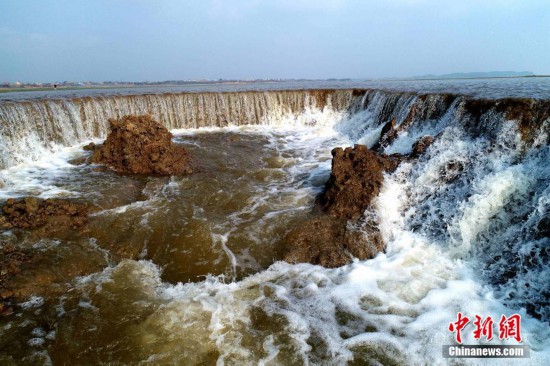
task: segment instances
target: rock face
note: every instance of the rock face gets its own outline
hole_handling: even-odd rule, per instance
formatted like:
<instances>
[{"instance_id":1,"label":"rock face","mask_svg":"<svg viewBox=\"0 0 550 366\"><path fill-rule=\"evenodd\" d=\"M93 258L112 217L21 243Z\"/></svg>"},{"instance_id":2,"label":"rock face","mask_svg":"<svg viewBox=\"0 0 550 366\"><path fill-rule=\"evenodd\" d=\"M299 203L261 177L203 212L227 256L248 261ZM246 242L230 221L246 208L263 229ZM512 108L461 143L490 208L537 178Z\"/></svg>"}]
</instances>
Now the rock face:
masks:
<instances>
[{"instance_id":1,"label":"rock face","mask_svg":"<svg viewBox=\"0 0 550 366\"><path fill-rule=\"evenodd\" d=\"M496 100L488 99L475 99L467 99L464 104L464 108L470 117L470 123L466 125L472 134L478 135L487 129L491 128L491 124L481 123L483 118L488 112L492 111L503 114L506 119L516 121L523 141L532 144L540 132L540 127L544 121L550 118L550 101L545 100L510 98L504 98Z\"/></svg>"},{"instance_id":2,"label":"rock face","mask_svg":"<svg viewBox=\"0 0 550 366\"><path fill-rule=\"evenodd\" d=\"M421 138L413 144L412 148L411 157L413 158L417 158L421 156L429 147L435 140L436 139L432 136L426 135Z\"/></svg>"},{"instance_id":3,"label":"rock face","mask_svg":"<svg viewBox=\"0 0 550 366\"><path fill-rule=\"evenodd\" d=\"M97 146L95 143L91 142L90 143L84 146L83 149L83 150L88 151L92 151L96 150Z\"/></svg>"},{"instance_id":4,"label":"rock face","mask_svg":"<svg viewBox=\"0 0 550 366\"><path fill-rule=\"evenodd\" d=\"M324 215L305 222L288 233L285 239L285 243L287 251L284 260L290 263L309 263L331 268L339 267L348 263L355 257L363 260L371 258L377 253L384 249L384 243L377 230L363 230L347 227L347 220L335 218L328 215Z\"/></svg>"},{"instance_id":5,"label":"rock face","mask_svg":"<svg viewBox=\"0 0 550 366\"><path fill-rule=\"evenodd\" d=\"M8 244L0 249L0 315L11 315L13 312L13 300L16 294L7 283L9 278L21 272L21 268L24 264L24 263L29 261L28 256L24 253L16 249L11 245Z\"/></svg>"},{"instance_id":6,"label":"rock face","mask_svg":"<svg viewBox=\"0 0 550 366\"><path fill-rule=\"evenodd\" d=\"M186 150L172 142L172 134L164 127L147 115L143 116L128 115L118 119L109 119L111 131L102 147L89 146L88 149L94 151L90 161L92 163L103 164L120 173L141 174L176 175L191 173L190 159Z\"/></svg>"},{"instance_id":7,"label":"rock face","mask_svg":"<svg viewBox=\"0 0 550 366\"><path fill-rule=\"evenodd\" d=\"M398 131L395 118L383 125L380 135L380 139L371 149L377 151L382 151L385 147L391 144L398 136Z\"/></svg>"},{"instance_id":8,"label":"rock face","mask_svg":"<svg viewBox=\"0 0 550 366\"><path fill-rule=\"evenodd\" d=\"M383 173L395 170L400 162L398 157L385 155L374 152L363 145L355 145L355 148L333 148L332 172L323 192L317 202L322 212L319 216L298 225L287 234L284 240L287 251L284 260L291 263L299 263L306 262L332 268L341 266L350 262L353 257L363 260L371 258L384 249L384 244L376 224L373 220L362 217L364 212L371 204L373 199L378 195L383 183Z\"/></svg>"},{"instance_id":9,"label":"rock face","mask_svg":"<svg viewBox=\"0 0 550 366\"><path fill-rule=\"evenodd\" d=\"M1 209L0 222L0 230L5 230L14 228L23 229L34 229L46 226L50 226L54 229L65 228L69 227L75 229L83 226L87 221L87 216L89 212L89 206L85 204L59 199L46 199L44 200L32 197L17 199L8 199Z\"/></svg>"},{"instance_id":10,"label":"rock face","mask_svg":"<svg viewBox=\"0 0 550 366\"><path fill-rule=\"evenodd\" d=\"M371 202L373 198L377 196L383 183L383 173L395 170L400 162L398 158L377 153L362 145L355 145L354 149L350 147L345 149L339 148L332 149L332 171L323 193L319 199L322 209L332 216L350 219L359 218Z\"/></svg>"}]
</instances>

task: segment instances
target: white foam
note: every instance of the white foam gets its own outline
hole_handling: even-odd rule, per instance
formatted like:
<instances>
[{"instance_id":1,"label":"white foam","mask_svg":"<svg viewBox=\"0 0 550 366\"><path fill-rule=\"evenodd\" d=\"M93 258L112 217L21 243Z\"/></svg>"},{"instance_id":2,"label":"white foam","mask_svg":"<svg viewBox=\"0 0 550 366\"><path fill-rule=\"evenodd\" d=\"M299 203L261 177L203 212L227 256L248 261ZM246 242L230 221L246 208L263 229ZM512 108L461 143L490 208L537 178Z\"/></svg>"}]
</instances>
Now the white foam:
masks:
<instances>
[{"instance_id":1,"label":"white foam","mask_svg":"<svg viewBox=\"0 0 550 366\"><path fill-rule=\"evenodd\" d=\"M78 286L84 292L80 307L97 310L90 293L104 291L103 284L108 283L111 292L119 286L138 290L140 299L131 306L150 306L157 309L137 326L136 347L148 354L148 360L180 360L183 356L201 357L217 351L220 355L218 362L253 364L282 363L291 351L299 362L343 364L361 356L383 363L388 360L401 364L446 364L441 355L441 345L454 343L448 326L458 312L499 318L500 314L521 313L524 341L533 350L529 364L548 364L550 360L550 333L546 324L529 316L519 302L509 302L510 286L499 289L485 285L485 278L476 271L487 258L470 252L490 242L486 237L502 232L502 226L510 224L522 203L527 202L537 181L547 179L548 172L537 168L535 163L521 163L521 144L512 125L503 125L494 144L485 137L471 138L458 126L448 127L446 118L401 134L386 152L409 152L413 141L419 136L442 134L417 164L403 163L395 173L387 175L384 186L371 213L378 221L388 249L371 260L359 261L337 269L330 269L304 264L275 263L266 270L236 282L221 277L209 277L202 282L173 285L161 282L161 269L150 262L126 260L100 273L78 279ZM235 213L214 234L231 258L234 273L239 259L226 245L233 226L246 223L255 235L261 235L263 220L294 207L299 210L309 207L322 179L330 169L330 148L359 141L372 145L380 134L381 124L373 118L378 111L369 109L350 117L327 108L323 111L308 109L301 115L274 114L267 117L263 126L212 128L172 131L178 136L225 131L266 136L272 146L281 152L280 168L287 176L276 185L259 188L257 197ZM36 190L54 195L59 193L37 174L34 165L18 176L15 170L8 186L37 179ZM526 212L533 224L548 211L550 192L540 189L532 206L535 213ZM155 197L147 201L123 206L108 213L120 216L133 209L154 209ZM272 205L273 210L254 223L246 216L265 205ZM60 154L60 161L44 167L48 174L70 168ZM446 170L450 163L463 166L463 171L451 176ZM29 308L43 305L43 300L35 299L23 305ZM534 240L523 248L525 256L537 244ZM478 344L467 331L464 343ZM256 354L250 348L251 343L264 353ZM549 278L543 271L531 275ZM541 151L539 163L549 156ZM171 181L165 189L176 189ZM292 159L281 155L290 151ZM372 350L380 350L384 358ZM497 225L501 231L491 231Z\"/></svg>"},{"instance_id":2,"label":"white foam","mask_svg":"<svg viewBox=\"0 0 550 366\"><path fill-rule=\"evenodd\" d=\"M30 309L40 307L44 304L44 299L41 297L36 296L32 296L29 300L20 304L19 305L24 309Z\"/></svg>"},{"instance_id":3,"label":"white foam","mask_svg":"<svg viewBox=\"0 0 550 366\"><path fill-rule=\"evenodd\" d=\"M22 163L0 171L0 199L25 196L36 196L41 198L62 197L72 197L80 195L77 187L69 187L68 181L74 182L76 173L79 167L68 162L73 159L82 157L82 147L85 143L70 147L59 147L50 151L42 151L39 156L30 158L26 160Z\"/></svg>"},{"instance_id":4,"label":"white foam","mask_svg":"<svg viewBox=\"0 0 550 366\"><path fill-rule=\"evenodd\" d=\"M474 188L476 192L461 205L462 216L457 223L461 235L461 248L456 249L461 255L470 250L472 243L480 232L487 229L487 227L493 220L495 216L503 212L505 206L512 196L517 195L527 195L529 189L534 182L531 177L524 175L522 166L514 166L497 173L488 175Z\"/></svg>"}]
</instances>

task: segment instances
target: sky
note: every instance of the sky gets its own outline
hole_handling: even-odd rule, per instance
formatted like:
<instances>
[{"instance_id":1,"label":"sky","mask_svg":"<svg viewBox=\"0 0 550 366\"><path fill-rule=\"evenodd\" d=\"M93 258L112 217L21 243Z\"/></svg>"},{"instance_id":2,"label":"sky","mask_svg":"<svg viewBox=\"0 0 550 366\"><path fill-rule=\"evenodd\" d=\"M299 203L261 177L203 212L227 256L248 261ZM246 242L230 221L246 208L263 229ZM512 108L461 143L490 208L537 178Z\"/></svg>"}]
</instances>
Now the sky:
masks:
<instances>
[{"instance_id":1,"label":"sky","mask_svg":"<svg viewBox=\"0 0 550 366\"><path fill-rule=\"evenodd\" d=\"M167 80L301 78L314 79L403 77L461 72L506 71L531 71L537 74L550 74L550 0L331 0L48 0L0 0L0 81L42 82L69 81L154 81Z\"/></svg>"}]
</instances>

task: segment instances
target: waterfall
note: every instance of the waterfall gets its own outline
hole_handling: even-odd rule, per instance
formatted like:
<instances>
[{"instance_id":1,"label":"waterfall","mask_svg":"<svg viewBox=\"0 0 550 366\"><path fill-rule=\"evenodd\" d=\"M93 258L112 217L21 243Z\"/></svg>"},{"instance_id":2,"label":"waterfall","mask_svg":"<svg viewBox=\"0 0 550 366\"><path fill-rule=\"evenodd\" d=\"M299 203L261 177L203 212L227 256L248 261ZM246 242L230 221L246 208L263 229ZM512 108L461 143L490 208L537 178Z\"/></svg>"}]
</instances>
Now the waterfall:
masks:
<instances>
[{"instance_id":1,"label":"waterfall","mask_svg":"<svg viewBox=\"0 0 550 366\"><path fill-rule=\"evenodd\" d=\"M395 172L386 174L382 191L366 214L377 219L387 249L374 258L335 269L275 262L269 268L232 283L209 275L205 280L175 284L163 283L162 266L146 260L126 260L77 281L74 290L85 302L60 300L69 315L59 318L59 350L76 354L84 347L72 329L100 329L88 349L101 349L102 334L111 334L108 317L118 305L129 314L151 314L128 328L127 346L144 361L162 354L172 361L185 356L181 345L190 345L189 354L206 359L219 350L221 359L258 364L262 349L302 363L343 363L375 359L381 363L442 364L440 347L453 339L447 327L458 311L494 317L518 312L522 317L522 331L535 363L543 365L549 356L550 286L550 149L548 137L550 125L550 101L530 99L477 99L459 95L348 89L206 93L181 93L0 102L0 167L6 181L4 197L35 195L99 194L113 190L112 185L98 186L99 176L109 180L110 173L79 177L80 172L92 171L93 166L68 164L66 157L42 156L59 148L106 137L109 119L129 114L150 114L170 129L255 125L277 125L285 128L260 127L237 129L244 136L254 130L289 163L276 166L290 176L286 186L263 184L238 215L223 215L214 237L233 262L251 258L248 251L236 257L228 240L235 225L243 224L255 239L266 233L263 219L250 218L250 212L257 210L262 218L272 201L265 201L264 194L293 207L326 181L330 167L330 150L337 145L362 143L388 154L409 154L417 139L429 135L436 139L419 158L405 158ZM185 178L147 187L147 199L103 212L127 231L143 226L138 235L155 235L161 230L150 230L147 225L156 216L164 230L165 218L174 210L167 204L174 196L177 207L190 202L176 195L193 184ZM188 209L206 224L212 204ZM176 138L201 135L203 131L175 131ZM237 189L231 186L219 185L220 198ZM59 167L39 166L57 157L64 163ZM130 187L124 176L115 178L125 192ZM139 225L119 224L132 215ZM390 125L393 137L380 144ZM133 290L140 301L127 301ZM93 309L95 315L74 316ZM477 342L468 331L468 343ZM41 159L37 164L16 165ZM107 355L106 363L118 356Z\"/></svg>"},{"instance_id":2,"label":"waterfall","mask_svg":"<svg viewBox=\"0 0 550 366\"><path fill-rule=\"evenodd\" d=\"M169 129L190 128L236 125L252 125L274 123L288 116L295 116L306 110L329 108L336 110L346 110L353 107L355 99L360 98L353 90L301 90L295 91L245 92L199 93L180 93L59 99L16 102L0 102L0 169L6 168L27 161L32 161L59 146L70 146L95 138L105 138L108 132L108 119L130 114L150 114Z\"/></svg>"},{"instance_id":3,"label":"waterfall","mask_svg":"<svg viewBox=\"0 0 550 366\"><path fill-rule=\"evenodd\" d=\"M28 101L12 101L0 102L0 169L35 160L44 154L61 146L70 146L95 138L105 138L108 132L108 119L130 114L150 114L170 129L239 125L278 124L284 119L295 119L304 112L329 110L346 113L349 133L353 136L363 136L362 142L371 145L378 140L383 124L394 120L399 130L405 130L420 124L438 120L451 110L450 123L460 124L473 134L489 132L505 119L517 120L524 137L533 141L542 128L550 112L549 101L523 99L477 100L457 95L443 94L418 95L414 93L348 89L344 90L305 90L202 93L173 93L123 96L106 96L65 99L48 99Z\"/></svg>"}]
</instances>

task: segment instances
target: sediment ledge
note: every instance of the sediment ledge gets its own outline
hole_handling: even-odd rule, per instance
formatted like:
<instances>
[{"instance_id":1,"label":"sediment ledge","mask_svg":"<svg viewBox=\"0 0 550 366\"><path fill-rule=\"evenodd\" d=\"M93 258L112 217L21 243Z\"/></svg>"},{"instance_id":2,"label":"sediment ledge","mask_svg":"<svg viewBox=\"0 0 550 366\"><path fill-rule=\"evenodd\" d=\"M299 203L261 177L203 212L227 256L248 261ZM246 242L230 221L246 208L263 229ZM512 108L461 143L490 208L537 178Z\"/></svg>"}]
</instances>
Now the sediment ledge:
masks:
<instances>
[{"instance_id":1,"label":"sediment ledge","mask_svg":"<svg viewBox=\"0 0 550 366\"><path fill-rule=\"evenodd\" d=\"M17 229L36 229L46 227L45 231L57 231L65 229L77 229L83 226L87 221L87 217L90 210L90 206L84 203L79 203L67 200L59 199L41 199L33 197L27 197L18 199L8 199L2 207L0 214L0 230Z\"/></svg>"}]
</instances>

